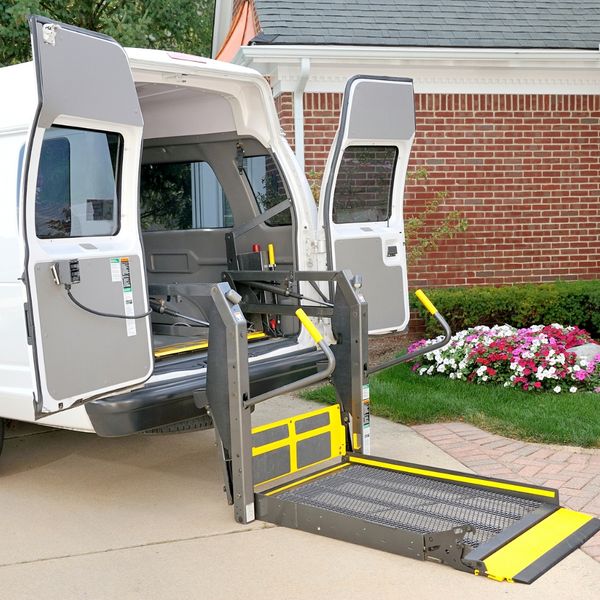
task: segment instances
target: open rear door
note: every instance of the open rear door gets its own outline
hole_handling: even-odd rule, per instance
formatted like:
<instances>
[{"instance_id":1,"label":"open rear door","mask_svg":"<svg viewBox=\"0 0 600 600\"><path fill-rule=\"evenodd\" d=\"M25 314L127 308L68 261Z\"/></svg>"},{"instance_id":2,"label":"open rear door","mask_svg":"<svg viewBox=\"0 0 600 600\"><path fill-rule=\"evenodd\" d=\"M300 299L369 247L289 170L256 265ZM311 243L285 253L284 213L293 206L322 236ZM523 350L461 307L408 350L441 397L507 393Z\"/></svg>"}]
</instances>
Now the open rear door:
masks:
<instances>
[{"instance_id":1,"label":"open rear door","mask_svg":"<svg viewBox=\"0 0 600 600\"><path fill-rule=\"evenodd\" d=\"M348 81L345 90L338 132L325 171L319 210L319 219L324 229L328 256L328 268L335 270L347 269L363 277L363 293L369 305L369 333L387 333L405 328L408 324L409 312L403 213L403 196L407 166L415 131L414 101L412 79L357 76Z\"/></svg>"},{"instance_id":2,"label":"open rear door","mask_svg":"<svg viewBox=\"0 0 600 600\"><path fill-rule=\"evenodd\" d=\"M146 281L137 210L138 179L143 123L133 80L124 49L110 38L34 16L30 21L39 99L37 117L31 128L21 206L22 232L26 248L25 275L28 297L27 315L37 379L36 416L63 410L85 399L138 384L150 376L153 366L149 318L122 318L102 316L97 313L137 317L147 312L148 305Z\"/></svg>"}]
</instances>

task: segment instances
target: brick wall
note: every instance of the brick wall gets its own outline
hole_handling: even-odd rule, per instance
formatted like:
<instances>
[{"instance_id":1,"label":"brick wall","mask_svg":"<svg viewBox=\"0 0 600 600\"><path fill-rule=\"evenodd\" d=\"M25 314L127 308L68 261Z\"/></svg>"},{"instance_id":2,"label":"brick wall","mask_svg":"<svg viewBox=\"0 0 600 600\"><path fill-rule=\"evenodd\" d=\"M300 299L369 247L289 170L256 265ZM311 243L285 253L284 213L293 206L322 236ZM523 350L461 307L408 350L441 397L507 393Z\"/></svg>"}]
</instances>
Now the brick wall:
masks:
<instances>
[{"instance_id":1,"label":"brick wall","mask_svg":"<svg viewBox=\"0 0 600 600\"><path fill-rule=\"evenodd\" d=\"M407 215L417 214L422 206L439 191L447 191L446 210L457 209L469 220L469 230L453 240L442 242L436 252L430 253L410 268L411 285L436 286L539 282L560 279L600 279L600 96L429 94L416 94L417 134L408 171L424 166L429 173L426 185L408 182L405 195ZM305 94L305 149L306 171L322 173L339 118L340 94ZM284 94L277 99L283 127L293 142L292 95ZM435 218L428 226L435 227Z\"/></svg>"}]
</instances>

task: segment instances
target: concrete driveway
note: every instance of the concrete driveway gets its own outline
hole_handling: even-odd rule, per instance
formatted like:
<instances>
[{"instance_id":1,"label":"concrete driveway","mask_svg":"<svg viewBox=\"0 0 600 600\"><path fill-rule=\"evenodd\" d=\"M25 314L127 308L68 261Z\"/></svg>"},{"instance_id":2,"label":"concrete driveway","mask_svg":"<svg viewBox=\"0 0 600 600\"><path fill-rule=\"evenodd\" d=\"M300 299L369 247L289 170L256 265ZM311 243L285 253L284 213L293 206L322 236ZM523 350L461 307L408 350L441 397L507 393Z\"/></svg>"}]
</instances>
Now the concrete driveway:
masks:
<instances>
[{"instance_id":1,"label":"concrete driveway","mask_svg":"<svg viewBox=\"0 0 600 600\"><path fill-rule=\"evenodd\" d=\"M430 563L426 563L257 522L249 526L237 526L225 501L212 431L168 436L141 436L119 439L103 439L95 436L22 425L9 435L0 462L0 599L72 599L184 598L205 599L362 599L435 598L468 600L501 598L586 600L598 598L600 587L600 564L578 550L531 586L495 582ZM373 454L462 470L463 466L410 429L379 419L373 419ZM263 422L312 409L312 404L286 397L257 408L256 422Z\"/></svg>"}]
</instances>

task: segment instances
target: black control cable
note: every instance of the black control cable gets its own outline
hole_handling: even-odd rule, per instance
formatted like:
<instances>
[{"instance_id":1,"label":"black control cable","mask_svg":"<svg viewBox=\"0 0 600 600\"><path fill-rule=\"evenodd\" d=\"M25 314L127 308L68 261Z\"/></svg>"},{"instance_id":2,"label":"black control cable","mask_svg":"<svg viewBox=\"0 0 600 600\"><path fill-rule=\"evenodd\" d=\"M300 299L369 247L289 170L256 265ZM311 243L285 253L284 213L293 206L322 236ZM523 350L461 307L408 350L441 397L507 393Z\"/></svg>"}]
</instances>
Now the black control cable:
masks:
<instances>
[{"instance_id":1,"label":"black control cable","mask_svg":"<svg viewBox=\"0 0 600 600\"><path fill-rule=\"evenodd\" d=\"M84 305L75 298L72 294L70 290L71 285L65 285L65 289L67 293L67 295L74 304L83 310L87 312L98 316L111 318L130 319L141 319L149 316L153 311L152 307L146 312L142 314L127 315L111 313L102 312L88 307Z\"/></svg>"}]
</instances>

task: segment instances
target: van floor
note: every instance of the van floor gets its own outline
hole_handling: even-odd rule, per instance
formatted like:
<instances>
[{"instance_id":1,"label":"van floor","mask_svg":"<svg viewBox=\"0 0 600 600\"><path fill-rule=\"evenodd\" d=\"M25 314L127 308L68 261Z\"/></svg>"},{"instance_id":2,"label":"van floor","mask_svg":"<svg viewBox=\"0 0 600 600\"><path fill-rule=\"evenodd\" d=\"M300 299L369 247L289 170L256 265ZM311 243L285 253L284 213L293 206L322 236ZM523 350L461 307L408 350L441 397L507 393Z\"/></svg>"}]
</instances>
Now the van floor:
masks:
<instances>
[{"instance_id":1,"label":"van floor","mask_svg":"<svg viewBox=\"0 0 600 600\"><path fill-rule=\"evenodd\" d=\"M180 345L184 346L200 342L206 342L208 339L208 333L204 334L189 336L180 336L161 334L153 334L153 348L156 349L162 348L173 345Z\"/></svg>"},{"instance_id":2,"label":"van floor","mask_svg":"<svg viewBox=\"0 0 600 600\"><path fill-rule=\"evenodd\" d=\"M208 345L208 334L203 333L192 336L178 336L163 334L153 334L153 347L155 360L160 361L166 359L174 359L194 356L199 354L206 355ZM280 346L293 346L296 342L296 336L272 338L261 332L253 332L248 334L248 338L249 348L248 353L250 357L264 354L273 350L275 345Z\"/></svg>"}]
</instances>

